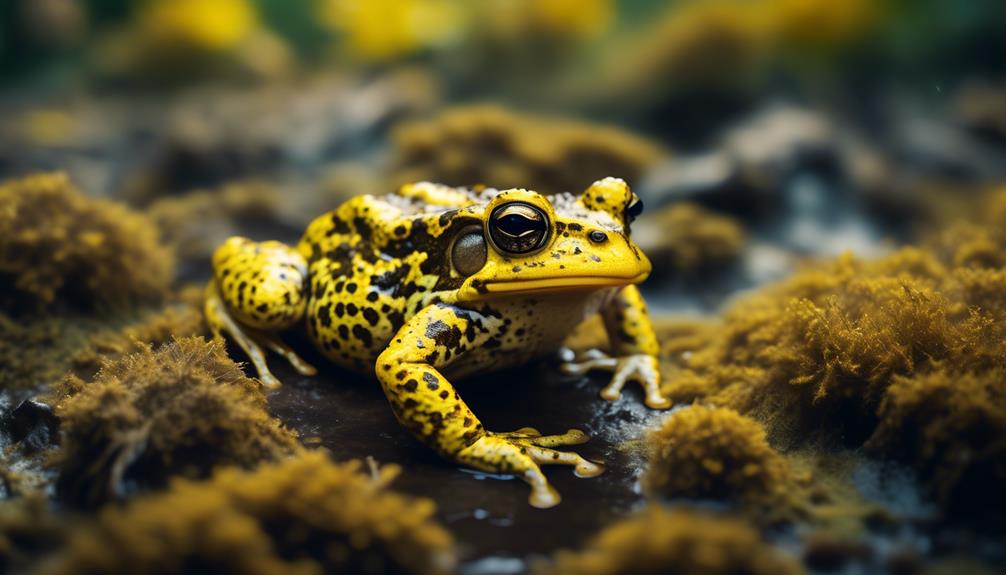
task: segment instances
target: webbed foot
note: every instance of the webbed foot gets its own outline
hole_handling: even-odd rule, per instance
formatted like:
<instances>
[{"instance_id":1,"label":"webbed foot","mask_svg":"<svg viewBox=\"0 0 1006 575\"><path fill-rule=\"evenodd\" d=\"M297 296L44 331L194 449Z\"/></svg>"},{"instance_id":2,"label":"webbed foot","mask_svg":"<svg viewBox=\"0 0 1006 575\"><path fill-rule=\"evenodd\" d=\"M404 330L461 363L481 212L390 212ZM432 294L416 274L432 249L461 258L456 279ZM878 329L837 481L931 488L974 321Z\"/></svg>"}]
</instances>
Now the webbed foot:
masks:
<instances>
[{"instance_id":1,"label":"webbed foot","mask_svg":"<svg viewBox=\"0 0 1006 575\"><path fill-rule=\"evenodd\" d=\"M595 477L604 472L604 465L587 460L577 453L552 449L559 446L578 445L586 442L589 438L581 431L572 428L563 434L544 436L534 428L523 428L514 432L504 433L488 432L458 454L458 460L477 468L517 474L531 486L530 505L539 508L550 508L562 501L559 493L549 484L539 466L545 464L564 464L574 466L574 473L579 477Z\"/></svg>"},{"instance_id":2,"label":"webbed foot","mask_svg":"<svg viewBox=\"0 0 1006 575\"><path fill-rule=\"evenodd\" d=\"M222 337L224 331L239 345L251 361L263 386L267 388L278 388L283 384L272 374L267 365L265 348L285 358L300 374L309 376L316 374L316 369L305 361L275 335L239 324L229 313L216 288L215 284L211 281L206 290L204 309L205 318L215 337Z\"/></svg>"},{"instance_id":3,"label":"webbed foot","mask_svg":"<svg viewBox=\"0 0 1006 575\"><path fill-rule=\"evenodd\" d=\"M579 362L571 350L565 349L559 355L563 361L562 370L566 374L583 375L592 370L611 371L613 375L608 385L601 390L600 397L610 401L615 401L621 397L621 390L629 380L639 381L645 393L645 404L652 409L667 409L673 403L660 392L660 375L658 359L654 356L645 354L636 354L620 357L613 357L597 349L593 349L583 353Z\"/></svg>"}]
</instances>

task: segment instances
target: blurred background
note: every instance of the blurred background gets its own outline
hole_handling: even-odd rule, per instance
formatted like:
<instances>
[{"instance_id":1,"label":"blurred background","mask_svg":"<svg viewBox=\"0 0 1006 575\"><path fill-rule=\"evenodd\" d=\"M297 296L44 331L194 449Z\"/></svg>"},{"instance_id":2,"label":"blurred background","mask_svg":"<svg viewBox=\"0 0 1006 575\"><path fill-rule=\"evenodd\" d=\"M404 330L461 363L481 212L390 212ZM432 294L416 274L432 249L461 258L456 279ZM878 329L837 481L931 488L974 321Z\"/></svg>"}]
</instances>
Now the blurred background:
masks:
<instances>
[{"instance_id":1,"label":"blurred background","mask_svg":"<svg viewBox=\"0 0 1006 575\"><path fill-rule=\"evenodd\" d=\"M868 257L910 242L1006 178L1006 10L999 0L680 0L359 0L5 0L0 8L0 179L42 170L65 170L87 194L112 197L150 212L180 255L181 280L205 277L210 249L232 232L294 240L309 220L353 194L386 192L411 179L576 192L602 176L623 176L645 200L647 212L634 233L655 261L656 274L649 290L663 309L709 311L739 289L784 275L803 259L852 251Z\"/></svg>"}]
</instances>

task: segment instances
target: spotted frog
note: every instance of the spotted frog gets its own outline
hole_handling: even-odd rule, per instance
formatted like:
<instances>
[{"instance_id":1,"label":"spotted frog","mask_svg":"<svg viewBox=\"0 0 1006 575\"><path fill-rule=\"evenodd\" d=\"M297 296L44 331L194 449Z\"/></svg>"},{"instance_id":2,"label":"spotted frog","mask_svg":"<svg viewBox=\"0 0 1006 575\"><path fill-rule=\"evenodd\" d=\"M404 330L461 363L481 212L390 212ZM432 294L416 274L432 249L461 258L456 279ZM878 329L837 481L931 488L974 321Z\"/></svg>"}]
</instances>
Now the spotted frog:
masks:
<instances>
[{"instance_id":1,"label":"spotted frog","mask_svg":"<svg viewBox=\"0 0 1006 575\"><path fill-rule=\"evenodd\" d=\"M580 373L595 369L612 371L613 377L600 393L605 400L616 400L628 380L641 382L648 407L660 409L671 405L659 392L658 343L637 285L648 276L652 265L629 237L629 224L643 206L622 179L606 178L591 185L584 193L547 196L525 189L458 188L424 182L406 185L386 197L358 196L312 222L297 246L232 237L215 251L204 311L214 334L229 334L247 354L266 388L281 384L266 365L266 350L284 357L300 374L311 375L316 372L281 339L282 332L301 326L326 358L345 368L377 376L399 422L444 457L479 470L518 475L531 486L530 504L545 509L561 500L538 466L547 463L570 464L579 477L602 474L602 465L556 447L584 443L587 435L575 429L559 435L544 435L529 427L510 432L489 432L459 396L454 380L524 363L560 349L565 338L584 319L599 312L611 342L611 355L596 351L581 358L566 357L565 372Z\"/></svg>"}]
</instances>

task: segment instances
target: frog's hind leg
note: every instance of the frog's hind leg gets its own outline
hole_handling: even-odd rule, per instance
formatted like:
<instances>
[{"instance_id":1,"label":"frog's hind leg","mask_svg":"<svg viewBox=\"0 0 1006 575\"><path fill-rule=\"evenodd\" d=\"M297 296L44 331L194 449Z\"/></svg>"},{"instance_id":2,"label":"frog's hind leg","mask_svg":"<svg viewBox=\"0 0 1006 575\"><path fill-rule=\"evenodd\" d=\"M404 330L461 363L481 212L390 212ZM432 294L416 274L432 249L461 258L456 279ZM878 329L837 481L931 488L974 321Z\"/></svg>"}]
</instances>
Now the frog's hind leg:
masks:
<instances>
[{"instance_id":1,"label":"frog's hind leg","mask_svg":"<svg viewBox=\"0 0 1006 575\"><path fill-rule=\"evenodd\" d=\"M376 372L398 420L418 437L449 459L483 471L517 475L531 486L530 503L537 508L551 507L559 503L560 497L547 480L539 465L555 463L573 465L578 476L591 477L603 472L603 466L588 461L577 454L551 449L558 446L582 444L588 439L583 432L573 429L562 435L543 436L534 428L524 428L510 433L496 433L486 430L441 372L459 357L499 336L503 322L497 318L437 303L426 308L407 322L377 360Z\"/></svg>"},{"instance_id":2,"label":"frog's hind leg","mask_svg":"<svg viewBox=\"0 0 1006 575\"><path fill-rule=\"evenodd\" d=\"M267 368L265 348L285 357L298 372L311 376L317 371L303 360L278 337L275 332L290 328L303 318L306 303L305 290L307 265L302 256L292 248L278 242L255 243L244 238L232 237L216 250L213 257L214 277L207 287L204 308L208 324L215 335L219 336L225 332L233 338L249 357L265 387L276 387L281 383Z\"/></svg>"}]
</instances>

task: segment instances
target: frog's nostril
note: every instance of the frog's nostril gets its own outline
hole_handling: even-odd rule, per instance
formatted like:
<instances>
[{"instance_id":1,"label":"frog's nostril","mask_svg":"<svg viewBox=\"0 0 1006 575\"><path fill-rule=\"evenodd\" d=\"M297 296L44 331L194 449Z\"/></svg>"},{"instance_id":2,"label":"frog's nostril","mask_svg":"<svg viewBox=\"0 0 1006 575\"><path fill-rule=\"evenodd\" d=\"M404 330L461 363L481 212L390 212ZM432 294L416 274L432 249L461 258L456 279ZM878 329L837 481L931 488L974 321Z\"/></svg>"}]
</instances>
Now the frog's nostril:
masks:
<instances>
[{"instance_id":1,"label":"frog's nostril","mask_svg":"<svg viewBox=\"0 0 1006 575\"><path fill-rule=\"evenodd\" d=\"M603 232L596 230L589 232L588 236L591 241L595 243L604 243L607 239L607 235Z\"/></svg>"}]
</instances>

